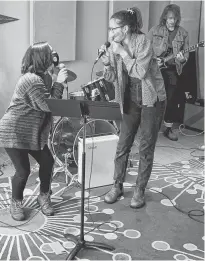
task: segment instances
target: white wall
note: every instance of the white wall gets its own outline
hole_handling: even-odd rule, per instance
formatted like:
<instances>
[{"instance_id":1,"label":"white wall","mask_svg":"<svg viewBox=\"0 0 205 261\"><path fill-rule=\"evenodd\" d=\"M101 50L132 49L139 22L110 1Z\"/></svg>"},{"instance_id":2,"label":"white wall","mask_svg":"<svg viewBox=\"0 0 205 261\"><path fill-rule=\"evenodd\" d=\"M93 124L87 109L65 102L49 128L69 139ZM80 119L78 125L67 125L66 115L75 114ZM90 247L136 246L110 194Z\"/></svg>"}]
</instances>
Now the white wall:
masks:
<instances>
[{"instance_id":1,"label":"white wall","mask_svg":"<svg viewBox=\"0 0 205 261\"><path fill-rule=\"evenodd\" d=\"M145 34L146 33L148 32L149 14L150 13L149 4L150 1L110 1L110 7L112 10L111 14L118 11L123 10L127 10L127 8L135 7L139 8L142 14L143 26L142 30Z\"/></svg>"},{"instance_id":2,"label":"white wall","mask_svg":"<svg viewBox=\"0 0 205 261\"><path fill-rule=\"evenodd\" d=\"M169 4L170 4L170 1L149 1L150 16L149 17L149 29L148 27L149 31L153 26L158 24L160 19L160 17L165 7Z\"/></svg>"},{"instance_id":3,"label":"white wall","mask_svg":"<svg viewBox=\"0 0 205 261\"><path fill-rule=\"evenodd\" d=\"M29 2L25 1L0 1L0 14L20 19L17 21L11 22L4 24L0 24L0 87L0 118L4 113L4 112L8 106L15 87L16 82L20 74L21 61L24 54L29 45Z\"/></svg>"},{"instance_id":4,"label":"white wall","mask_svg":"<svg viewBox=\"0 0 205 261\"><path fill-rule=\"evenodd\" d=\"M108 12L109 8L108 1L77 1L76 20L76 61L65 62L67 68L71 70L76 73L77 77L75 81L68 83L68 88L70 92L81 90L81 86L90 82L91 78L91 73L94 61L97 56L97 50L101 45L107 41L108 16ZM96 72L101 71L103 68L101 61L99 61L93 69L92 79L96 79Z\"/></svg>"},{"instance_id":5,"label":"white wall","mask_svg":"<svg viewBox=\"0 0 205 261\"><path fill-rule=\"evenodd\" d=\"M158 23L162 11L165 6L172 1L76 1L76 22L73 20L73 26L76 31L71 36L75 35L75 61L71 61L65 62L68 68L77 74L77 79L67 85L70 92L81 89L81 84L87 84L91 78L91 71L93 63L97 55L97 50L107 39L107 32L109 17L113 12L131 7L136 6L141 10L144 24L143 30L146 34L150 27ZM0 14L6 15L20 19L17 21L5 24L0 24L0 113L0 117L2 116L9 103L17 80L20 74L20 68L21 60L25 52L29 45L30 32L29 1L0 1ZM182 24L188 31L190 35L190 43L196 43L198 39L197 35L199 31L198 25L199 19L199 1L175 1L181 7L183 19ZM64 55L71 47L66 46L69 39L68 35L63 35L61 30L61 35L58 40L53 33L53 29L48 29L48 37L54 37L57 51L61 54L59 59L64 60ZM204 80L203 76L204 72L204 50L202 47L199 51L199 86L198 92L200 96L204 97ZM200 33L200 39L204 41L204 15L202 11L202 17ZM60 10L68 8L68 2L62 4L63 1L54 1L58 3ZM97 71L102 70L102 65L100 61L95 67L93 74L93 80ZM60 21L64 20L66 13L65 9L63 13L64 18L62 20L58 13L56 17ZM58 30L58 21L54 19L55 30ZM40 28L40 24L36 21L34 24ZM50 6L51 1L44 1ZM47 18L52 20L48 12ZM51 7L52 15L55 10ZM62 28L67 28L65 23ZM41 34L38 30L37 34Z\"/></svg>"},{"instance_id":6,"label":"white wall","mask_svg":"<svg viewBox=\"0 0 205 261\"><path fill-rule=\"evenodd\" d=\"M189 44L192 45L196 44L198 40L199 30L199 23L200 15L201 1L171 1L171 3L174 3L180 6L181 12L181 17L182 17L180 25L186 29L188 31L189 35Z\"/></svg>"},{"instance_id":7,"label":"white wall","mask_svg":"<svg viewBox=\"0 0 205 261\"><path fill-rule=\"evenodd\" d=\"M83 60L87 62L91 62L95 60L97 54L97 50L107 39L108 17L108 1L77 1L77 23L76 46L76 60Z\"/></svg>"},{"instance_id":8,"label":"white wall","mask_svg":"<svg viewBox=\"0 0 205 261\"><path fill-rule=\"evenodd\" d=\"M76 42L76 1L34 1L33 4L34 24L33 28L34 32L34 42L48 41L51 46L56 50L58 50L59 55L63 61L75 60Z\"/></svg>"},{"instance_id":9,"label":"white wall","mask_svg":"<svg viewBox=\"0 0 205 261\"><path fill-rule=\"evenodd\" d=\"M199 48L198 51L198 80L199 78L198 84L198 88L197 92L198 94L198 98L203 99L204 99L204 57L204 48ZM204 1L202 1L201 15L200 30L199 41L204 41Z\"/></svg>"}]
</instances>

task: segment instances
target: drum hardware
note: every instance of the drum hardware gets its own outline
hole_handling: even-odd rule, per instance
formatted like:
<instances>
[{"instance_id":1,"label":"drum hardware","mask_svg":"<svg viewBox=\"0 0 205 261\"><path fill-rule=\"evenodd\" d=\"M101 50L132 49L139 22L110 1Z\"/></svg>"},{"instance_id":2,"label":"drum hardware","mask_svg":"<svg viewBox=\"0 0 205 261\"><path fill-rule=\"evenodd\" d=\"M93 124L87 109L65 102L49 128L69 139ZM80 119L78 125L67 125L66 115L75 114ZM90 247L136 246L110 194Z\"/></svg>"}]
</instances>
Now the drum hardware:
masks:
<instances>
[{"instance_id":1,"label":"drum hardware","mask_svg":"<svg viewBox=\"0 0 205 261\"><path fill-rule=\"evenodd\" d=\"M64 157L64 164L61 165L61 166L54 168L53 178L58 172L63 172L65 173L66 183L67 187L69 184L69 186L76 182L78 183L78 176L77 174L73 175L72 175L68 169L69 164L73 161L69 159L72 157L72 152L69 148L68 151L68 152L64 154L61 155ZM68 182L68 178L70 178L70 182Z\"/></svg>"},{"instance_id":2,"label":"drum hardware","mask_svg":"<svg viewBox=\"0 0 205 261\"><path fill-rule=\"evenodd\" d=\"M56 171L59 172L64 171L65 167L69 169L69 168L73 170L72 173L76 169L77 174L78 160L78 143L79 137L82 137L83 128L83 124L82 119L77 119L71 118L73 119L62 117L56 123L53 129L53 131L49 140L49 143L53 156L56 160L58 166ZM87 136L98 136L112 134L118 134L118 132L114 125L110 122L105 120L97 120L89 119L87 123ZM65 164L65 159L64 154L69 152L70 153L68 157L68 165L64 167ZM69 135L72 133L74 135ZM74 167L71 166L74 165ZM59 142L60 139L60 144Z\"/></svg>"},{"instance_id":3,"label":"drum hardware","mask_svg":"<svg viewBox=\"0 0 205 261\"><path fill-rule=\"evenodd\" d=\"M59 172L63 172L65 173L66 183L68 185L70 185L74 183L77 181L76 175L72 175L70 171L68 169L69 163L70 165L73 161L71 160L72 156L72 152L69 148L67 151L67 153L62 154L62 155L64 159L64 163L63 161L60 165L58 161L57 164L59 165L58 167L54 167L53 176L53 177ZM74 81L77 77L77 75L73 72L67 69L67 72L68 76L65 82L66 84L66 88L65 86L66 92L67 96L66 94L67 99L69 99L68 86L68 82ZM59 64L58 66L54 67L54 71L53 71L56 75L62 68L66 68L64 64ZM52 132L50 137L49 135L49 145L51 144L51 140ZM70 178L70 182L68 184L68 178ZM58 145L57 141L56 143L55 141L55 145ZM81 92L81 97L83 93L84 92ZM61 136L63 137L61 138L67 138L65 137ZM51 151L52 153L52 149L51 147ZM72 95L73 94L69 95L72 96Z\"/></svg>"},{"instance_id":4,"label":"drum hardware","mask_svg":"<svg viewBox=\"0 0 205 261\"><path fill-rule=\"evenodd\" d=\"M69 97L70 99L79 100L84 100L85 98L84 92L82 91L74 91L76 92L71 92L69 93Z\"/></svg>"},{"instance_id":5,"label":"drum hardware","mask_svg":"<svg viewBox=\"0 0 205 261\"><path fill-rule=\"evenodd\" d=\"M83 119L72 119L61 117L56 123L50 138L49 142L53 156L56 157L56 161L59 167L54 168L54 176L59 172L65 172L66 178L66 183L68 186L68 178L71 178L69 185L73 182L75 182L75 175L71 174L69 170L73 162L77 168L78 164L77 156L78 144L78 139L82 133L83 129ZM67 99L81 100L106 101L110 101L114 96L114 88L112 84L105 81L103 77L102 77L90 82L86 85L81 85L81 91L77 91L68 93L68 87L67 90ZM118 135L119 131L115 121L97 120L92 120L87 117L87 124L90 128L86 131L88 135L96 135L106 135L102 132L110 133L114 133ZM56 137L60 134L58 127L66 129L61 132L61 136L56 141ZM101 126L97 128L103 128L101 133L98 129L96 132L96 124ZM60 148L58 152L58 147ZM109 96L108 93L108 89L109 91ZM60 125L63 124L63 126Z\"/></svg>"},{"instance_id":6,"label":"drum hardware","mask_svg":"<svg viewBox=\"0 0 205 261\"><path fill-rule=\"evenodd\" d=\"M92 90L98 89L98 100L103 101L109 101L113 100L115 95L114 86L113 84L105 80L104 77L101 77L91 82L88 82L88 83L81 86L82 91L84 92L85 98L85 99L90 100L92 100Z\"/></svg>"},{"instance_id":7,"label":"drum hardware","mask_svg":"<svg viewBox=\"0 0 205 261\"><path fill-rule=\"evenodd\" d=\"M65 67L65 64L61 63L59 65L54 67L53 69L53 73L57 75L58 75L59 71L64 68L66 68L67 72L67 76L66 83L74 81L77 77L77 75L73 72L69 70Z\"/></svg>"},{"instance_id":8,"label":"drum hardware","mask_svg":"<svg viewBox=\"0 0 205 261\"><path fill-rule=\"evenodd\" d=\"M92 90L91 95L91 99L92 101L96 101L100 100L100 93L98 89L96 88Z\"/></svg>"}]
</instances>

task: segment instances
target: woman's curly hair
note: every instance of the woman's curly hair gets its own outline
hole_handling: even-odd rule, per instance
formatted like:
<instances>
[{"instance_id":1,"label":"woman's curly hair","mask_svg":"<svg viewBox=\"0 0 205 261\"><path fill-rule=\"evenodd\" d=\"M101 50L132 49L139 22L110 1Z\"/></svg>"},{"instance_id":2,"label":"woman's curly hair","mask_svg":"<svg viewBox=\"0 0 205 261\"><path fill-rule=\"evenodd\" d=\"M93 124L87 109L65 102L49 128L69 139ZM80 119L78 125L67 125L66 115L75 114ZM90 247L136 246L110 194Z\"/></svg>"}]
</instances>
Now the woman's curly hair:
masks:
<instances>
[{"instance_id":1,"label":"woman's curly hair","mask_svg":"<svg viewBox=\"0 0 205 261\"><path fill-rule=\"evenodd\" d=\"M163 26L164 25L165 25L167 20L167 16L168 12L172 12L174 14L177 21L176 22L176 26L178 26L179 25L181 21L181 17L180 8L178 5L174 4L169 4L171 5L167 5L164 9L160 18L159 24Z\"/></svg>"},{"instance_id":2,"label":"woman's curly hair","mask_svg":"<svg viewBox=\"0 0 205 261\"><path fill-rule=\"evenodd\" d=\"M140 34L142 33L141 30L143 26L141 11L136 7L132 7L131 9L119 11L113 14L110 19L116 19L117 24L118 24L121 26L125 26L125 25L129 26L131 33L135 33Z\"/></svg>"}]
</instances>

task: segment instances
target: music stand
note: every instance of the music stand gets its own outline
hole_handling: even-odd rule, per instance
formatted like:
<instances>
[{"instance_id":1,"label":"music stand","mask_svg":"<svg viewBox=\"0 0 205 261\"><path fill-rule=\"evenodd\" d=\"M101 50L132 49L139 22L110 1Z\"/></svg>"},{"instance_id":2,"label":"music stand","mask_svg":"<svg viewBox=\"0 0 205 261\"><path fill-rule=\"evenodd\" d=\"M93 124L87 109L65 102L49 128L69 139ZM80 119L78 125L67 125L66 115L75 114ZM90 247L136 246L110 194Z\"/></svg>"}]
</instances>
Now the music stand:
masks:
<instances>
[{"instance_id":1,"label":"music stand","mask_svg":"<svg viewBox=\"0 0 205 261\"><path fill-rule=\"evenodd\" d=\"M89 242L85 241L84 236L84 202L85 196L84 198L85 188L85 160L86 154L85 150L86 128L87 118L89 117L93 119L116 120L121 120L122 118L119 104L114 102L104 102L71 100L51 99L46 99L47 104L53 115L53 116L57 116L79 118L83 117L83 141L82 164L82 175L81 198L81 217L80 234L79 238L71 234L67 234L64 236L72 241L77 245L71 250L68 256L67 260L73 260L77 253L82 249L88 248L92 248L96 249L96 247L113 251L115 248L112 246L97 242Z\"/></svg>"}]
</instances>

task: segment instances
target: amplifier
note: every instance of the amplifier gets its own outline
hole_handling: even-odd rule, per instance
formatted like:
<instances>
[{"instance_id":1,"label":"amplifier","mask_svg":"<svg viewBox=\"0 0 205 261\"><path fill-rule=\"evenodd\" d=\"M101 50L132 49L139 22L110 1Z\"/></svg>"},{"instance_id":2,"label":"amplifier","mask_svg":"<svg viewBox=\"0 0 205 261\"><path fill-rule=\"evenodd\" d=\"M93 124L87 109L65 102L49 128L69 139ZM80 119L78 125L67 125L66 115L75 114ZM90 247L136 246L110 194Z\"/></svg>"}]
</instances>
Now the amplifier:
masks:
<instances>
[{"instance_id":1,"label":"amplifier","mask_svg":"<svg viewBox=\"0 0 205 261\"><path fill-rule=\"evenodd\" d=\"M114 161L117 145L118 140L118 136L114 134L110 134L112 135L108 135L93 137L86 138L85 143L85 150L86 154L85 165L85 188L91 188L103 186L113 184L114 166ZM78 179L79 183L82 183L82 161L83 143L83 139L79 137L78 148ZM91 181L90 178L90 173L91 175ZM90 179L90 184L88 183Z\"/></svg>"},{"instance_id":2,"label":"amplifier","mask_svg":"<svg viewBox=\"0 0 205 261\"><path fill-rule=\"evenodd\" d=\"M187 103L185 105L184 119L184 123L185 127L196 130L203 131L204 129L204 107L199 105Z\"/></svg>"}]
</instances>

